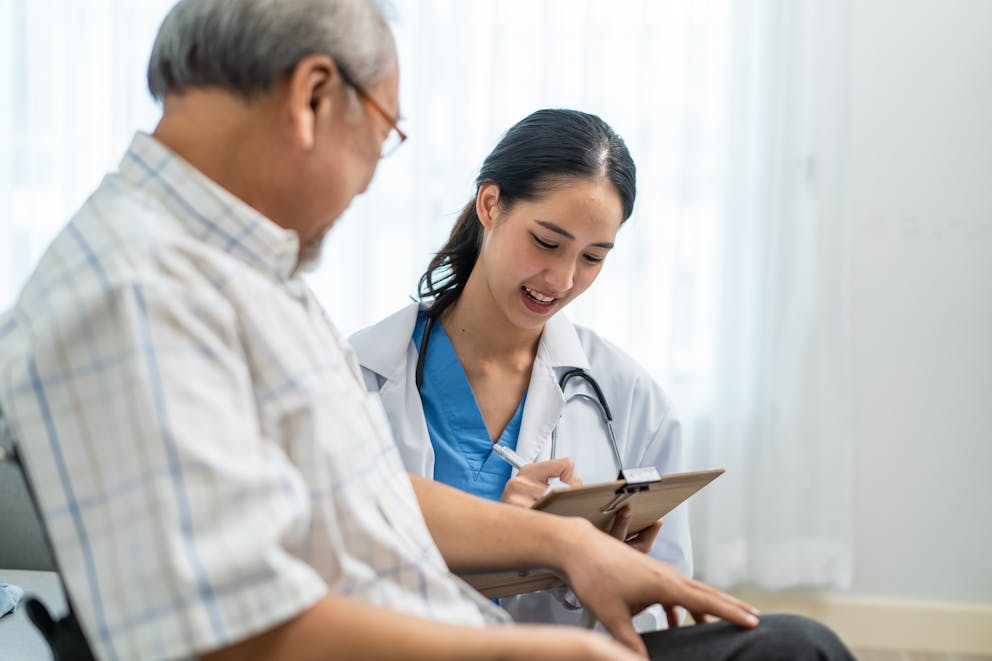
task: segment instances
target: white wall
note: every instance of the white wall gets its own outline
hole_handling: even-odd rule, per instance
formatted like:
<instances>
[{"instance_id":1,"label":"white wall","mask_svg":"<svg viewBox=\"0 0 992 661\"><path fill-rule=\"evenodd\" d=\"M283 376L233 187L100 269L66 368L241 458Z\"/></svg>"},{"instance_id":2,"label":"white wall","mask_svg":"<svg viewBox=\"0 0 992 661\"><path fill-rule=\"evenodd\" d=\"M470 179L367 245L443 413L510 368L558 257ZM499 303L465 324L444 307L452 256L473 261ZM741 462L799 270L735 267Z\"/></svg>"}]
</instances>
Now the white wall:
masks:
<instances>
[{"instance_id":1,"label":"white wall","mask_svg":"<svg viewBox=\"0 0 992 661\"><path fill-rule=\"evenodd\" d=\"M857 482L855 524L857 549L855 593L931 600L992 603L992 437L992 2L985 0L857 0L853 4L850 113L852 244L851 279Z\"/></svg>"}]
</instances>

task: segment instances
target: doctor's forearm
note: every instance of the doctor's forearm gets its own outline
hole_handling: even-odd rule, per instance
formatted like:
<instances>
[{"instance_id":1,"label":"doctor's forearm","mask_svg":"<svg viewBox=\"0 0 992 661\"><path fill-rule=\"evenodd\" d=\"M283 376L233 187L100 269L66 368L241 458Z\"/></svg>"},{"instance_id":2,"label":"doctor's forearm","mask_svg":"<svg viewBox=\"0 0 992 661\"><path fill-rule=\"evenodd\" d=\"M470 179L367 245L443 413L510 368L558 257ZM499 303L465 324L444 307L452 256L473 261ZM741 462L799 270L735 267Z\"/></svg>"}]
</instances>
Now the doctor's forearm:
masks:
<instances>
[{"instance_id":1,"label":"doctor's forearm","mask_svg":"<svg viewBox=\"0 0 992 661\"><path fill-rule=\"evenodd\" d=\"M442 483L411 475L412 482L429 530L449 567L455 570L479 568L506 568L540 566L561 569L562 552L594 528L583 520L550 515L515 506L490 501L471 495Z\"/></svg>"}]
</instances>

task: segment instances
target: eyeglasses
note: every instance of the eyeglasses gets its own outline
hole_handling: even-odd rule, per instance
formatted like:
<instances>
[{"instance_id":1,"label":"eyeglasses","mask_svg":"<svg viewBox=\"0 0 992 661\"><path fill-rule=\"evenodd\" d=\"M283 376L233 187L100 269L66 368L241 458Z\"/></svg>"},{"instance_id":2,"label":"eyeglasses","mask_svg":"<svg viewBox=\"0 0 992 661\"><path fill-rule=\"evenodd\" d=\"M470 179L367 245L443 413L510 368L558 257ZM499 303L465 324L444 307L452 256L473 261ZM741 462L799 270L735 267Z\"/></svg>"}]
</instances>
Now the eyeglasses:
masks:
<instances>
[{"instance_id":1,"label":"eyeglasses","mask_svg":"<svg viewBox=\"0 0 992 661\"><path fill-rule=\"evenodd\" d=\"M376 110L385 120L389 124L390 129L382 145L380 153L380 159L385 158L395 152L408 136L398 125L398 118L393 117L374 99L354 79L344 68L339 65L338 69L345 83L353 88L359 96Z\"/></svg>"}]
</instances>

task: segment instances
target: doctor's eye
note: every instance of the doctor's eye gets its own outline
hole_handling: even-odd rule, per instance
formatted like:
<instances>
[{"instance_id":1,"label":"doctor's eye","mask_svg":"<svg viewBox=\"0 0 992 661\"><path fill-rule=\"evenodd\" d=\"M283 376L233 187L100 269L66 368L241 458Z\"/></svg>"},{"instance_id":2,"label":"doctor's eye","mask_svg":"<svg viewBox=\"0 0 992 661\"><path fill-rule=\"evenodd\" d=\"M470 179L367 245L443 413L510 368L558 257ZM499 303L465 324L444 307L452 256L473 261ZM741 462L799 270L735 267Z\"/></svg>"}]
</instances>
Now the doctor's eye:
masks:
<instances>
[{"instance_id":1,"label":"doctor's eye","mask_svg":"<svg viewBox=\"0 0 992 661\"><path fill-rule=\"evenodd\" d=\"M606 258L588 254L584 254L583 256L589 263L594 264L598 264L602 262Z\"/></svg>"},{"instance_id":2,"label":"doctor's eye","mask_svg":"<svg viewBox=\"0 0 992 661\"><path fill-rule=\"evenodd\" d=\"M557 244L547 242L538 237L536 234L532 234L534 241L541 247L545 249L553 249L557 247Z\"/></svg>"}]
</instances>

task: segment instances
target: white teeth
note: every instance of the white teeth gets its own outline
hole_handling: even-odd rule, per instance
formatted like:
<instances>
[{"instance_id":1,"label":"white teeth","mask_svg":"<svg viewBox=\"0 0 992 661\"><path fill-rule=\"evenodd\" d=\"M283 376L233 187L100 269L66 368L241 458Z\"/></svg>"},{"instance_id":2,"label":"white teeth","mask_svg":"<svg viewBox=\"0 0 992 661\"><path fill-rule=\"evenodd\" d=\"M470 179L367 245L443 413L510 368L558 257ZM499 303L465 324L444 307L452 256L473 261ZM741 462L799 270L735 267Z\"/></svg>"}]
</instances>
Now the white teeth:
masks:
<instances>
[{"instance_id":1,"label":"white teeth","mask_svg":"<svg viewBox=\"0 0 992 661\"><path fill-rule=\"evenodd\" d=\"M546 304L554 301L555 299L552 297L548 297L541 294L525 286L524 288L528 295L538 301Z\"/></svg>"}]
</instances>

